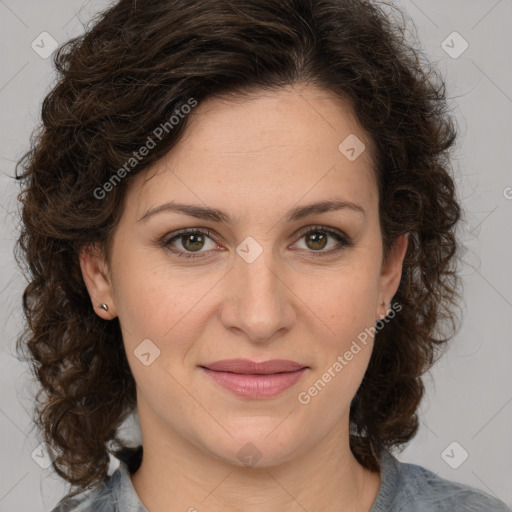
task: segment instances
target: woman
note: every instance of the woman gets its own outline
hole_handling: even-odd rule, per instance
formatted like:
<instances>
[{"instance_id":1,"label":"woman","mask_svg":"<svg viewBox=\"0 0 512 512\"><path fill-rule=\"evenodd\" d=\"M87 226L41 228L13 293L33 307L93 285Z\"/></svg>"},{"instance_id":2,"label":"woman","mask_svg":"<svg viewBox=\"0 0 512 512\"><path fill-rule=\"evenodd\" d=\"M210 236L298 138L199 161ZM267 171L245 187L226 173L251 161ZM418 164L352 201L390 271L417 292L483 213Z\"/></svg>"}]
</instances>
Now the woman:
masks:
<instances>
[{"instance_id":1,"label":"woman","mask_svg":"<svg viewBox=\"0 0 512 512\"><path fill-rule=\"evenodd\" d=\"M417 409L423 394L422 378L455 330L457 291L455 227L461 215L447 158L456 134L446 110L443 83L402 37L403 32L381 5L359 0L120 1L107 10L85 34L61 48L55 61L61 78L43 104L43 131L20 164L24 226L19 245L31 279L23 297L28 326L19 348L27 347L41 387L36 421L55 455L54 469L75 488L53 511L265 511L508 510L504 504L481 491L442 479L420 466L399 463L389 451L408 442L418 430ZM123 421L135 410L140 418L142 446L131 449L118 434ZM109 453L120 459L120 466L108 477Z\"/></svg>"}]
</instances>

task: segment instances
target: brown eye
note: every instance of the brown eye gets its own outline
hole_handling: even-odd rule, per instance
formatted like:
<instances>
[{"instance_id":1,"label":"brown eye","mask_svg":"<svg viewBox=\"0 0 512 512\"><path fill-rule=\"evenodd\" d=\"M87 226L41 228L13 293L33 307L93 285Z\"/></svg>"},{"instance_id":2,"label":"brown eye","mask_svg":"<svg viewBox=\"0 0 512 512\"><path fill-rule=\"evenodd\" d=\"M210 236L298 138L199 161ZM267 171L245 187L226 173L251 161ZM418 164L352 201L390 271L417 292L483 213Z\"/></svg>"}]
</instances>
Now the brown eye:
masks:
<instances>
[{"instance_id":1,"label":"brown eye","mask_svg":"<svg viewBox=\"0 0 512 512\"><path fill-rule=\"evenodd\" d=\"M198 233L196 234L191 234L181 235L182 244L185 249L189 251L198 251L203 247L204 243L204 236Z\"/></svg>"},{"instance_id":2,"label":"brown eye","mask_svg":"<svg viewBox=\"0 0 512 512\"><path fill-rule=\"evenodd\" d=\"M299 237L299 243L294 245L299 249L307 252L311 256L326 256L333 255L342 250L353 246L353 243L349 237L341 232L330 228L318 226L302 231Z\"/></svg>"},{"instance_id":3,"label":"brown eye","mask_svg":"<svg viewBox=\"0 0 512 512\"><path fill-rule=\"evenodd\" d=\"M328 239L328 235L322 232L318 231L312 231L305 235L306 243L309 249L315 250L319 250L324 249L327 244Z\"/></svg>"},{"instance_id":4,"label":"brown eye","mask_svg":"<svg viewBox=\"0 0 512 512\"><path fill-rule=\"evenodd\" d=\"M177 255L185 257L196 257L205 256L212 249L216 249L217 245L213 239L209 236L210 231L203 231L196 229L189 229L175 233L173 237L162 239L162 246Z\"/></svg>"}]
</instances>

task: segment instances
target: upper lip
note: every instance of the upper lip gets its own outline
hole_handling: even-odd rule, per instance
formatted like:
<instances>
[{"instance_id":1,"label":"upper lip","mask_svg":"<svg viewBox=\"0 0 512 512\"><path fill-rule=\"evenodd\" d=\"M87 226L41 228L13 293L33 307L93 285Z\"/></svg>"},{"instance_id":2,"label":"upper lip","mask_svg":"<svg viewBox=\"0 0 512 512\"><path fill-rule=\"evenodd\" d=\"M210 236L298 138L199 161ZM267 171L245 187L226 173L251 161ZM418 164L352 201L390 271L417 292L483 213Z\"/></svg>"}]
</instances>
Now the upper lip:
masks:
<instances>
[{"instance_id":1,"label":"upper lip","mask_svg":"<svg viewBox=\"0 0 512 512\"><path fill-rule=\"evenodd\" d=\"M227 360L223 360L201 365L203 367L216 371L222 371L243 374L270 374L296 371L306 367L305 365L289 360L270 360L262 362L256 362L246 359L231 359Z\"/></svg>"}]
</instances>

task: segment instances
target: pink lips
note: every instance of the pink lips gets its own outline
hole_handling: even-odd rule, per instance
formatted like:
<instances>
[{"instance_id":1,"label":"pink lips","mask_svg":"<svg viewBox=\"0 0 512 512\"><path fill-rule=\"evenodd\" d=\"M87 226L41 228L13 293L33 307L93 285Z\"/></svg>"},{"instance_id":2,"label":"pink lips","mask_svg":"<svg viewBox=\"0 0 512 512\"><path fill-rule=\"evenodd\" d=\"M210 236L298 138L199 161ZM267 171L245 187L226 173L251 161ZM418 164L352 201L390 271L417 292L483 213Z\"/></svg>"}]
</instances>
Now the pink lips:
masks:
<instances>
[{"instance_id":1,"label":"pink lips","mask_svg":"<svg viewBox=\"0 0 512 512\"><path fill-rule=\"evenodd\" d=\"M218 384L239 396L254 399L272 398L295 384L308 367L292 361L284 360L272 360L259 363L244 359L231 359L202 365L201 368Z\"/></svg>"}]
</instances>

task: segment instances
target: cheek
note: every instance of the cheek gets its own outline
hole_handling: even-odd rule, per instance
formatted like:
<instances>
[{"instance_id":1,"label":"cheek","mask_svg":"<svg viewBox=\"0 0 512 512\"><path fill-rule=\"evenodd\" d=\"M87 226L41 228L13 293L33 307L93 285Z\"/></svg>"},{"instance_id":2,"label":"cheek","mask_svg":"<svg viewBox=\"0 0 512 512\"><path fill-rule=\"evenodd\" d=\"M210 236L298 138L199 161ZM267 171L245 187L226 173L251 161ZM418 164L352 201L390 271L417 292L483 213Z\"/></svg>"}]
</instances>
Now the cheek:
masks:
<instances>
[{"instance_id":1,"label":"cheek","mask_svg":"<svg viewBox=\"0 0 512 512\"><path fill-rule=\"evenodd\" d=\"M205 296L215 283L214 276L205 273L192 275L191 271L184 269L175 270L168 262L156 261L155 254L145 257L127 257L118 268L114 298L125 342L130 347L138 344L144 339L152 339L158 346L173 340L177 343L184 337L179 334L185 327L193 329L198 323L198 314ZM190 317L194 317L195 321L191 324Z\"/></svg>"},{"instance_id":2,"label":"cheek","mask_svg":"<svg viewBox=\"0 0 512 512\"><path fill-rule=\"evenodd\" d=\"M321 417L326 424L337 421L341 412L347 410L363 379L373 350L373 338L375 323L376 286L372 278L361 279L363 274L355 273L351 277L348 273L336 280L331 280L329 286L324 288L325 293L316 295L316 307L320 318L330 329L321 329L328 334L317 338L316 362L311 378L306 381L299 391L298 402L305 407L304 412L313 417Z\"/></svg>"},{"instance_id":3,"label":"cheek","mask_svg":"<svg viewBox=\"0 0 512 512\"><path fill-rule=\"evenodd\" d=\"M155 268L150 271L132 268L124 282L118 289L119 300L121 305L118 312L126 354L139 391L145 395L147 401L158 401L153 394L155 389L164 390L167 396L178 402L183 391L178 382L185 382L187 368L184 364L188 352L193 349L195 340L199 339L208 315L207 308L209 304L205 295L214 283L193 279L180 279L176 273L172 274L166 269Z\"/></svg>"},{"instance_id":4,"label":"cheek","mask_svg":"<svg viewBox=\"0 0 512 512\"><path fill-rule=\"evenodd\" d=\"M362 263L352 265L341 268L320 279L309 278L303 281L295 291L302 300L307 308L314 313L320 323L326 327L327 340L332 344L340 348L366 328L375 324L376 305L378 294L378 273L369 261L366 265Z\"/></svg>"}]
</instances>

